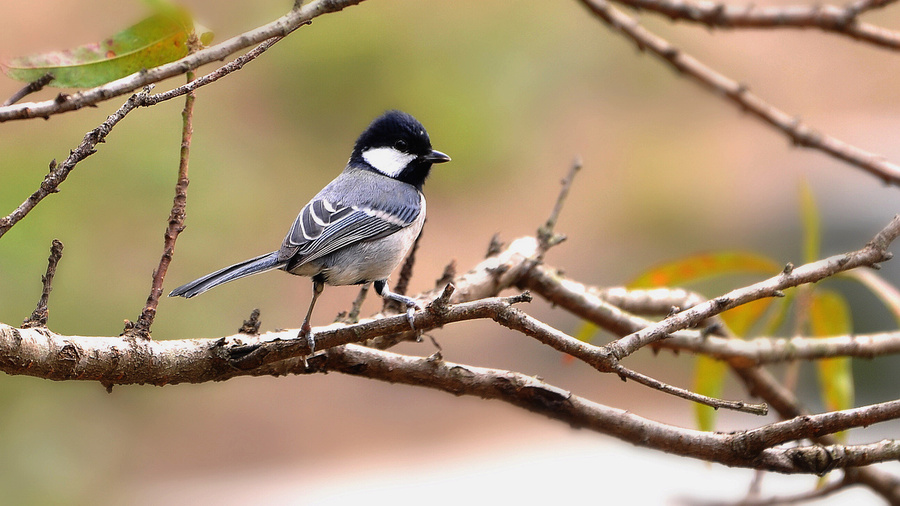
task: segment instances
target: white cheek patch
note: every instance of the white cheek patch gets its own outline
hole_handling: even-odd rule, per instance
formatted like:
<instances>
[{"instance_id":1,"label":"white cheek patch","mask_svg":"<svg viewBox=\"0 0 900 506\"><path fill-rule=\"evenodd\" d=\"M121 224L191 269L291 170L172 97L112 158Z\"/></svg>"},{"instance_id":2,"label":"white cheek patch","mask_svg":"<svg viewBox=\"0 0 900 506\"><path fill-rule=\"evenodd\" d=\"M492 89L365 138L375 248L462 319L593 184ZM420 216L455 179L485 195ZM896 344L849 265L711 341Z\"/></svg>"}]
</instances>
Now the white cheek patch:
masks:
<instances>
[{"instance_id":1,"label":"white cheek patch","mask_svg":"<svg viewBox=\"0 0 900 506\"><path fill-rule=\"evenodd\" d=\"M402 152L390 147L380 147L366 150L362 154L363 159L378 171L389 177L397 177L407 166L410 162L416 158L416 155Z\"/></svg>"}]
</instances>

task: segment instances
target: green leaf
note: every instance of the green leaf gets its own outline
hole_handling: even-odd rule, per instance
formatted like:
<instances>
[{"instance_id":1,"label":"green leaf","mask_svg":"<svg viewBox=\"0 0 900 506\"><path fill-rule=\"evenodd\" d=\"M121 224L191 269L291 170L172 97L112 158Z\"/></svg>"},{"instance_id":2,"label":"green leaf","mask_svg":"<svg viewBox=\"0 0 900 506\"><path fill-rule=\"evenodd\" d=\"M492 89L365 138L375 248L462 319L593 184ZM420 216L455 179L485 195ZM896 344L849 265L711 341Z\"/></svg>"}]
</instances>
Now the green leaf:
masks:
<instances>
[{"instance_id":1,"label":"green leaf","mask_svg":"<svg viewBox=\"0 0 900 506\"><path fill-rule=\"evenodd\" d=\"M154 14L133 26L103 41L65 50L16 58L3 65L2 69L10 78L31 82L48 73L55 77L48 86L61 87L91 87L103 84L139 71L177 60L188 54L188 39L192 33L196 33L203 44L210 42L213 34L199 25L195 25L186 10L160 2Z\"/></svg>"},{"instance_id":2,"label":"green leaf","mask_svg":"<svg viewBox=\"0 0 900 506\"><path fill-rule=\"evenodd\" d=\"M693 391L703 395L716 398L720 397L728 365L724 362L716 360L704 355L699 355L695 363L693 386ZM695 402L695 414L699 430L708 431L714 430L717 411L711 407Z\"/></svg>"},{"instance_id":3,"label":"green leaf","mask_svg":"<svg viewBox=\"0 0 900 506\"><path fill-rule=\"evenodd\" d=\"M803 229L804 251L804 262L807 263L813 262L819 259L821 238L821 227L820 218L814 197L811 189L805 179L800 186L800 200Z\"/></svg>"},{"instance_id":4,"label":"green leaf","mask_svg":"<svg viewBox=\"0 0 900 506\"><path fill-rule=\"evenodd\" d=\"M809 322L812 335L819 337L851 334L852 326L849 307L844 297L835 291L817 289L812 293L809 311ZM854 405L854 386L850 359L846 357L820 360L817 364L819 380L825 406L829 411L848 409ZM846 436L842 432L839 436Z\"/></svg>"},{"instance_id":5,"label":"green leaf","mask_svg":"<svg viewBox=\"0 0 900 506\"><path fill-rule=\"evenodd\" d=\"M628 288L647 288L663 286L676 286L718 276L726 275L756 273L775 274L783 267L767 257L753 253L738 251L717 252L696 254L677 260L664 263L645 272L629 284Z\"/></svg>"}]
</instances>

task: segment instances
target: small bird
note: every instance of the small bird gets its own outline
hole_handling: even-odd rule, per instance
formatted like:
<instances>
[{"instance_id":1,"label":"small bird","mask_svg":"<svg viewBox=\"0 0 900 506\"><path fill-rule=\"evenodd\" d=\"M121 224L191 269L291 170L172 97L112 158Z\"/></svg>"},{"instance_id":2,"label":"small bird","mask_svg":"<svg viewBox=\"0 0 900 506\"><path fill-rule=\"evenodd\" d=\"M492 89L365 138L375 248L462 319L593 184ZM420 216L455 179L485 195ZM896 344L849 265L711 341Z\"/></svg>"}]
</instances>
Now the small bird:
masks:
<instances>
[{"instance_id":1,"label":"small bird","mask_svg":"<svg viewBox=\"0 0 900 506\"><path fill-rule=\"evenodd\" d=\"M316 345L311 335L310 319L316 301L326 284L335 286L374 283L375 290L383 299L396 301L406 306L411 327L413 312L417 305L414 299L391 292L386 280L401 262L422 230L426 215L426 203L422 188L433 164L451 161L449 156L432 148L429 136L420 122L407 113L391 110L376 118L358 138L346 167L341 174L327 185L303 207L278 250L229 266L174 289L169 295L190 298L226 282L274 269L281 269L291 274L312 277L313 294L299 337L307 336L311 353Z\"/></svg>"}]
</instances>

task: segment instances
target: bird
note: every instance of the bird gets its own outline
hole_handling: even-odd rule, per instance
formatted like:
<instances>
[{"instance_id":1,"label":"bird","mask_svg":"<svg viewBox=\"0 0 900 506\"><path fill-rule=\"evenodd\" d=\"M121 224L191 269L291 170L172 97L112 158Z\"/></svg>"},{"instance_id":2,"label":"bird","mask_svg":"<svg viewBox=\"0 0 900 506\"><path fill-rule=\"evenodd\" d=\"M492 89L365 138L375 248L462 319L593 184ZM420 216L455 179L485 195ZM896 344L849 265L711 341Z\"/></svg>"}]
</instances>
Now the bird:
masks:
<instances>
[{"instance_id":1,"label":"bird","mask_svg":"<svg viewBox=\"0 0 900 506\"><path fill-rule=\"evenodd\" d=\"M407 308L407 317L413 330L413 313L418 306L414 299L390 291L387 278L400 264L421 232L426 216L426 202L422 189L433 165L451 161L449 156L432 148L430 138L422 124L411 115L397 110L389 110L373 120L357 139L348 162L342 172L313 197L301 210L291 226L279 249L223 268L172 290L169 296L191 298L219 285L248 276L276 269L312 278L312 297L298 337L307 337L311 355L316 348L310 324L313 309L325 285L340 286L372 283L376 291L383 299L395 301Z\"/></svg>"}]
</instances>

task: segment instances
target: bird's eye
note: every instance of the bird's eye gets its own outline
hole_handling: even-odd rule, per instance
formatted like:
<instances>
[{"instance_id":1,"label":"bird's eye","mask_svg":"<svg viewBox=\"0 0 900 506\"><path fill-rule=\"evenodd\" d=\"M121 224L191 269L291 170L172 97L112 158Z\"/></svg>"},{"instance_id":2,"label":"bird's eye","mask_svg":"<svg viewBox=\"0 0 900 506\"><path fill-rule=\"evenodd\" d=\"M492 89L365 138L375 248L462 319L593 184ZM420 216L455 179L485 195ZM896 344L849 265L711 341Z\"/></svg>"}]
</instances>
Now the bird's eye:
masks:
<instances>
[{"instance_id":1,"label":"bird's eye","mask_svg":"<svg viewBox=\"0 0 900 506\"><path fill-rule=\"evenodd\" d=\"M397 150L402 152L406 152L408 148L406 141L402 140L397 140L394 144L394 148Z\"/></svg>"}]
</instances>

